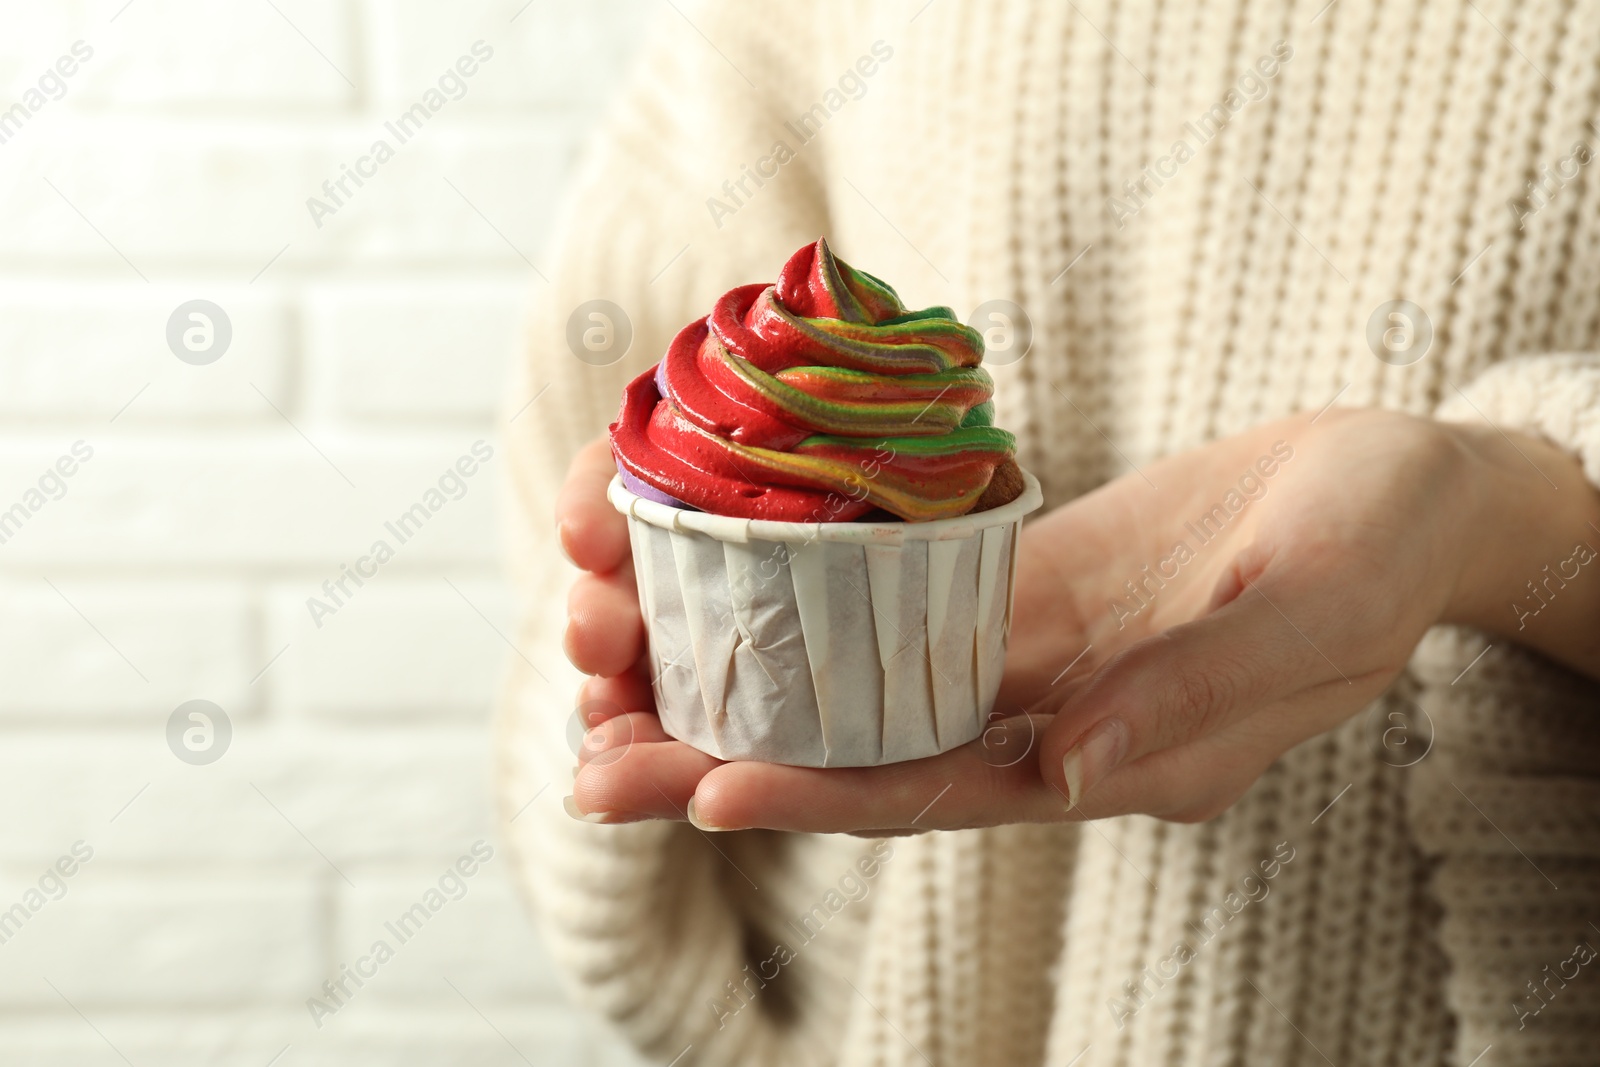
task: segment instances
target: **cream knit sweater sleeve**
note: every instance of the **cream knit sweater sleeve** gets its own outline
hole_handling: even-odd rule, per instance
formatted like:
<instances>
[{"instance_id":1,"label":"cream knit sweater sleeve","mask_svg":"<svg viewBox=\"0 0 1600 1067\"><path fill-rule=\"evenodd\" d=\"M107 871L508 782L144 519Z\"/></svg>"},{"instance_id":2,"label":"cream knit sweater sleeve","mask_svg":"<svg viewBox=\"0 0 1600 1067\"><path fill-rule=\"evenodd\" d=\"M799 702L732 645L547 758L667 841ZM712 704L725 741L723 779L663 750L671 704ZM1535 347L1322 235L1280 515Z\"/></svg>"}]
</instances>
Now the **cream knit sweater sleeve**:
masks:
<instances>
[{"instance_id":1,"label":"cream knit sweater sleeve","mask_svg":"<svg viewBox=\"0 0 1600 1067\"><path fill-rule=\"evenodd\" d=\"M1513 359L1495 364L1462 389L1448 396L1439 409L1438 418L1457 422L1488 421L1503 429L1510 428L1544 438L1579 458L1590 482L1600 487L1600 354L1566 354L1539 355Z\"/></svg>"},{"instance_id":2,"label":"cream knit sweater sleeve","mask_svg":"<svg viewBox=\"0 0 1600 1067\"><path fill-rule=\"evenodd\" d=\"M1438 867L1434 888L1449 917L1440 930L1441 945L1456 963L1447 980L1447 998L1457 1014L1460 1063L1491 1043L1510 1050L1520 1063L1594 1062L1593 1012L1600 1001L1592 989L1563 989L1547 970L1533 972L1517 958L1527 940L1557 930L1550 955L1558 962L1572 950L1562 939L1584 940L1595 930L1593 863L1600 853L1594 814L1600 810L1600 781L1595 772L1595 685L1520 647L1464 627L1436 627L1422 641L1411 663L1434 757L1417 766L1408 794L1413 835ZM1591 485L1558 485L1553 492L1592 492L1600 483L1600 355L1567 353L1513 358L1494 364L1464 386L1449 391L1436 416L1447 421L1488 423L1546 439L1579 459ZM1600 531L1578 529L1572 540L1600 550ZM1517 591L1508 591L1508 616ZM1571 994L1560 1002L1552 992Z\"/></svg>"},{"instance_id":3,"label":"cream knit sweater sleeve","mask_svg":"<svg viewBox=\"0 0 1600 1067\"><path fill-rule=\"evenodd\" d=\"M580 168L530 324L530 352L518 365L504 411L511 495L506 536L523 606L517 649L499 704L497 758L502 822L545 942L579 1002L610 1017L646 1053L670 1060L690 1044L715 1045L708 1062L779 1063L828 1059L842 1027L847 984L812 980L819 971L849 975L848 962L829 955L858 938L832 937L784 967L783 1004L771 992L758 1007L729 1013L730 991L757 989L747 964L769 959L785 920L802 914L872 843L752 832L709 837L683 823L592 826L568 819L559 801L570 790L576 673L560 656L565 590L573 575L554 539L553 500L571 455L614 419L622 385L656 361L673 335L731 286L769 277L790 252L828 230L826 211L811 171L817 157L785 163L781 179L759 186L745 175L771 150L774 115L791 113L787 103L755 91L740 68L759 66L762 87L803 83L789 68L806 56L804 20L775 7L757 21L729 4L667 5L655 27L648 53ZM634 335L624 359L598 367L576 357L568 344L568 318L580 303L607 299L622 309ZM706 200L735 206L738 222L706 242ZM785 1010L800 1021L778 1040L771 1019Z\"/></svg>"}]
</instances>

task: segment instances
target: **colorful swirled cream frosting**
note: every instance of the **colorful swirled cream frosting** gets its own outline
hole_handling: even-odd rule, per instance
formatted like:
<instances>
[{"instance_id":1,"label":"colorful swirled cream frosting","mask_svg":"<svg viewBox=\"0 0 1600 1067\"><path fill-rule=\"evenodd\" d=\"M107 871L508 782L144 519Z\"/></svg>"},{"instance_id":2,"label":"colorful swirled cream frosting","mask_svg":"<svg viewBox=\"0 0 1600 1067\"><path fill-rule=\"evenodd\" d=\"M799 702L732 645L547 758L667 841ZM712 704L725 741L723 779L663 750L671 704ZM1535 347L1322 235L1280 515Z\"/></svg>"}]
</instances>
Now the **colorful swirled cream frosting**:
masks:
<instances>
[{"instance_id":1,"label":"colorful swirled cream frosting","mask_svg":"<svg viewBox=\"0 0 1600 1067\"><path fill-rule=\"evenodd\" d=\"M804 522L855 520L881 509L910 522L963 515L979 506L998 470L1016 482L1013 435L993 426L992 381L981 366L983 339L944 306L908 312L891 286L840 261L821 239L791 256L775 285L747 284L722 295L710 315L683 328L660 363L627 385L618 419L610 428L613 452L627 488L646 498L726 516Z\"/></svg>"}]
</instances>

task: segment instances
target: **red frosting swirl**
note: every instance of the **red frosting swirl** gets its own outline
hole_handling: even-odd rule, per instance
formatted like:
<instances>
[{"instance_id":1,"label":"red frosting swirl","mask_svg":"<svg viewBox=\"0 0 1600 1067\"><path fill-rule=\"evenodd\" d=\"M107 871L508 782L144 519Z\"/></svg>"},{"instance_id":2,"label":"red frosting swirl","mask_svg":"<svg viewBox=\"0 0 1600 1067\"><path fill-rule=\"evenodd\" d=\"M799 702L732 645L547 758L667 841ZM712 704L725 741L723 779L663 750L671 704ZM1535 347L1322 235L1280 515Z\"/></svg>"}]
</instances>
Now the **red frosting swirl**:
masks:
<instances>
[{"instance_id":1,"label":"red frosting swirl","mask_svg":"<svg viewBox=\"0 0 1600 1067\"><path fill-rule=\"evenodd\" d=\"M909 313L889 285L836 259L821 239L792 255L775 284L736 287L718 300L711 314L680 331L662 362L627 385L618 419L611 427L612 450L625 477L658 495L717 515L793 521L847 521L881 508L912 522L964 514L979 499L997 467L1015 453L1012 435L992 426L992 381L981 368L982 338L942 306Z\"/></svg>"}]
</instances>

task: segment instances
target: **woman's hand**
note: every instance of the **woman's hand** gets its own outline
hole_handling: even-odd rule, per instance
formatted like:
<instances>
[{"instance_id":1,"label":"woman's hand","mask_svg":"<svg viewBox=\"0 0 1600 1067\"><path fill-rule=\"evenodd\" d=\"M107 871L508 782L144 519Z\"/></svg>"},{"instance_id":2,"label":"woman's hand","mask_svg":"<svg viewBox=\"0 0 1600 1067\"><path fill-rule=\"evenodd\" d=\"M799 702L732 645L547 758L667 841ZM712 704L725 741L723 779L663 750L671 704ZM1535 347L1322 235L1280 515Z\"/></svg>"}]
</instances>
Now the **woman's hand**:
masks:
<instances>
[{"instance_id":1,"label":"woman's hand","mask_svg":"<svg viewBox=\"0 0 1600 1067\"><path fill-rule=\"evenodd\" d=\"M1379 411L1338 409L1279 421L1163 460L1090 492L1024 527L1013 626L995 722L979 741L930 759L869 769L816 769L719 761L665 737L653 709L624 521L603 498L613 468L603 441L588 446L575 463L559 507L563 545L585 574L569 600L568 654L591 678L579 699L594 724L574 787L573 811L601 821L688 816L704 829L766 827L823 832L892 832L1143 813L1185 822L1209 818L1228 808L1280 754L1359 712L1392 682L1429 625L1465 622L1529 643L1581 670L1600 674L1594 619L1600 616L1600 566L1567 584L1532 623L1509 606L1546 565L1568 560L1581 540L1600 548L1600 505L1575 461L1540 441Z\"/></svg>"}]
</instances>

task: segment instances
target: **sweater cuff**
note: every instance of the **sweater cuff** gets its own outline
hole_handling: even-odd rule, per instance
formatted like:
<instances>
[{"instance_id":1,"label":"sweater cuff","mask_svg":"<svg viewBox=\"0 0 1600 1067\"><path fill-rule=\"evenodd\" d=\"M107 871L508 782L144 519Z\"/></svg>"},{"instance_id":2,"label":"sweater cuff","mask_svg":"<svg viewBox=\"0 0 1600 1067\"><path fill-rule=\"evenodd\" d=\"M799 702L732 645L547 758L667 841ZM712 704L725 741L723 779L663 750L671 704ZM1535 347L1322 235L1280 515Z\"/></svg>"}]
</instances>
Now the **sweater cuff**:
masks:
<instances>
[{"instance_id":1,"label":"sweater cuff","mask_svg":"<svg viewBox=\"0 0 1600 1067\"><path fill-rule=\"evenodd\" d=\"M1569 353L1532 356L1503 361L1490 367L1463 388L1454 387L1435 413L1437 418L1450 422L1487 421L1497 427L1537 435L1578 458L1589 481L1600 486L1600 355Z\"/></svg>"},{"instance_id":2,"label":"sweater cuff","mask_svg":"<svg viewBox=\"0 0 1600 1067\"><path fill-rule=\"evenodd\" d=\"M1409 775L1408 813L1415 841L1437 866L1432 888L1443 913L1438 944L1450 963L1445 999L1458 1019L1457 1061L1464 1064L1489 1045L1514 1049L1517 1063L1591 1063L1592 1021L1600 1011L1600 991L1565 981L1556 973L1568 958L1600 940L1592 923L1600 904L1600 779L1594 771L1600 740L1593 724L1594 682L1553 667L1535 653L1463 627L1436 627L1423 639L1412 661L1427 755ZM1435 415L1448 422L1487 421L1497 428L1536 435L1578 458L1589 481L1600 486L1600 355L1548 354L1499 362L1462 388L1452 388Z\"/></svg>"}]
</instances>

